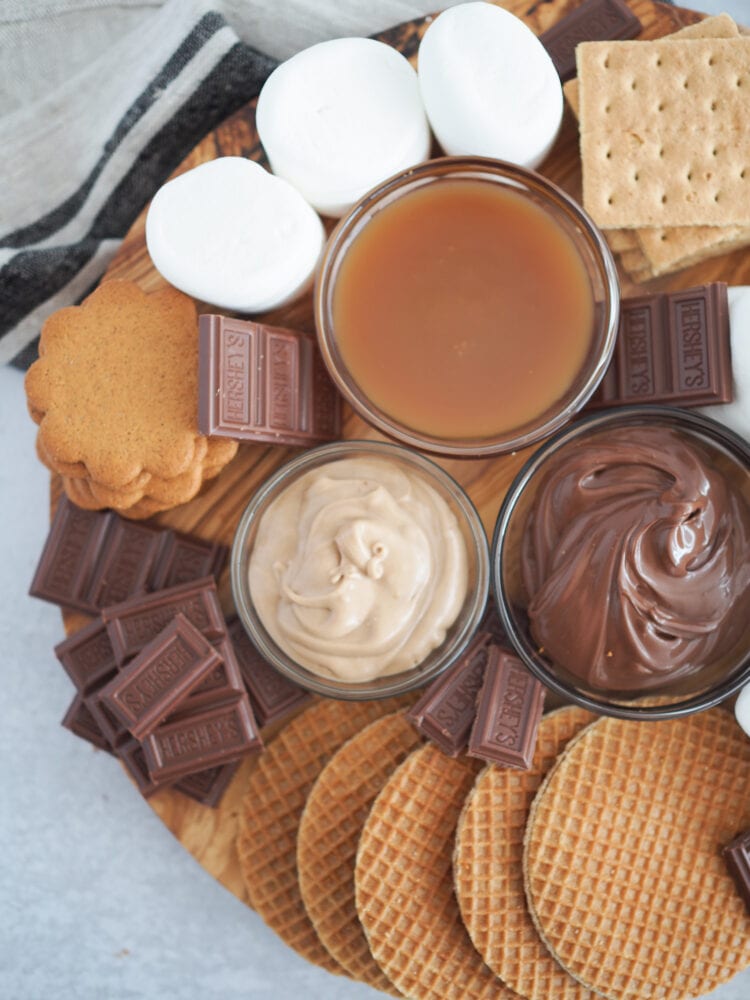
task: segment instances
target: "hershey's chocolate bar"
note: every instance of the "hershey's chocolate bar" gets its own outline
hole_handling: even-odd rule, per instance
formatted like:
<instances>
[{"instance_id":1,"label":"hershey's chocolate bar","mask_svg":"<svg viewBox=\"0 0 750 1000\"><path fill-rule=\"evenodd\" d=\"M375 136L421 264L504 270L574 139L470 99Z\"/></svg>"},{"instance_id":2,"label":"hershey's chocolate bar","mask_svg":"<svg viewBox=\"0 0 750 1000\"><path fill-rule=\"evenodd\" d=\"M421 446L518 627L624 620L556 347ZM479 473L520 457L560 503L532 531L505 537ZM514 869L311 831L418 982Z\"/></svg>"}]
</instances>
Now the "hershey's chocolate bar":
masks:
<instances>
[{"instance_id":1,"label":"hershey's chocolate bar","mask_svg":"<svg viewBox=\"0 0 750 1000\"><path fill-rule=\"evenodd\" d=\"M735 883L737 890L744 902L747 910L750 915L750 831L746 831L735 838L723 848L721 852L727 867Z\"/></svg>"},{"instance_id":2,"label":"hershey's chocolate bar","mask_svg":"<svg viewBox=\"0 0 750 1000\"><path fill-rule=\"evenodd\" d=\"M111 752L110 744L86 705L82 694L78 692L62 720L62 725L76 735L98 748Z\"/></svg>"},{"instance_id":3,"label":"hershey's chocolate bar","mask_svg":"<svg viewBox=\"0 0 750 1000\"><path fill-rule=\"evenodd\" d=\"M213 808L219 805L222 797L240 766L241 761L232 762L189 775L173 785L175 789L188 796L203 805Z\"/></svg>"},{"instance_id":4,"label":"hershey's chocolate bar","mask_svg":"<svg viewBox=\"0 0 750 1000\"><path fill-rule=\"evenodd\" d=\"M31 595L70 609L94 615L107 606L117 604L137 594L169 587L221 572L228 553L226 547L140 522L127 521L111 512L81 510L63 495L60 500L30 588Z\"/></svg>"},{"instance_id":5,"label":"hershey's chocolate bar","mask_svg":"<svg viewBox=\"0 0 750 1000\"><path fill-rule=\"evenodd\" d=\"M419 733L432 741L448 756L458 756L466 746L476 711L476 699L483 681L491 637L489 633L483 632L477 634L455 665L435 680L406 714Z\"/></svg>"},{"instance_id":6,"label":"hershey's chocolate bar","mask_svg":"<svg viewBox=\"0 0 750 1000\"><path fill-rule=\"evenodd\" d=\"M71 635L56 646L53 650L81 695L87 695L110 679L116 673L116 661L106 627L100 617Z\"/></svg>"},{"instance_id":7,"label":"hershey's chocolate bar","mask_svg":"<svg viewBox=\"0 0 750 1000\"><path fill-rule=\"evenodd\" d=\"M256 719L261 727L268 725L285 717L288 713L310 701L310 694L283 676L263 659L256 649L246 632L240 620L237 619L229 625L229 633L237 658L243 680L248 691Z\"/></svg>"},{"instance_id":8,"label":"hershey's chocolate bar","mask_svg":"<svg viewBox=\"0 0 750 1000\"><path fill-rule=\"evenodd\" d=\"M527 769L531 765L544 702L544 687L527 669L520 660L494 645L489 651L482 688L477 703L476 717L469 741L468 751L470 755L508 767Z\"/></svg>"},{"instance_id":9,"label":"hershey's chocolate bar","mask_svg":"<svg viewBox=\"0 0 750 1000\"><path fill-rule=\"evenodd\" d=\"M158 781L174 781L194 772L207 769L235 760L250 751L262 746L247 696L244 692L232 702L186 714L159 727L146 737L142 743L151 779Z\"/></svg>"},{"instance_id":10,"label":"hershey's chocolate bar","mask_svg":"<svg viewBox=\"0 0 750 1000\"><path fill-rule=\"evenodd\" d=\"M623 0L586 0L539 36L539 41L543 44L556 68L563 83L576 75L575 47L581 42L631 39L638 35L642 28L641 22Z\"/></svg>"},{"instance_id":11,"label":"hershey's chocolate bar","mask_svg":"<svg viewBox=\"0 0 750 1000\"><path fill-rule=\"evenodd\" d=\"M309 445L337 439L340 432L340 398L328 375L314 337L305 333L212 314L200 316L199 363L199 430L205 434L255 442L293 445Z\"/></svg>"},{"instance_id":12,"label":"hershey's chocolate bar","mask_svg":"<svg viewBox=\"0 0 750 1000\"><path fill-rule=\"evenodd\" d=\"M128 728L134 738L141 740L172 712L220 661L220 654L183 615L179 614L125 667L99 691L99 701Z\"/></svg>"},{"instance_id":13,"label":"hershey's chocolate bar","mask_svg":"<svg viewBox=\"0 0 750 1000\"><path fill-rule=\"evenodd\" d=\"M134 597L117 605L103 609L102 614L118 665L122 666L132 657L136 655L170 623L176 614L181 613L209 640L223 638L226 629L213 578L207 577L158 592Z\"/></svg>"},{"instance_id":14,"label":"hershey's chocolate bar","mask_svg":"<svg viewBox=\"0 0 750 1000\"><path fill-rule=\"evenodd\" d=\"M733 397L729 316L726 283L712 283L691 289L667 293L659 293L623 300L621 304L619 329L612 361L599 388L586 406L592 409L623 405L655 403L687 407L729 402Z\"/></svg>"}]
</instances>

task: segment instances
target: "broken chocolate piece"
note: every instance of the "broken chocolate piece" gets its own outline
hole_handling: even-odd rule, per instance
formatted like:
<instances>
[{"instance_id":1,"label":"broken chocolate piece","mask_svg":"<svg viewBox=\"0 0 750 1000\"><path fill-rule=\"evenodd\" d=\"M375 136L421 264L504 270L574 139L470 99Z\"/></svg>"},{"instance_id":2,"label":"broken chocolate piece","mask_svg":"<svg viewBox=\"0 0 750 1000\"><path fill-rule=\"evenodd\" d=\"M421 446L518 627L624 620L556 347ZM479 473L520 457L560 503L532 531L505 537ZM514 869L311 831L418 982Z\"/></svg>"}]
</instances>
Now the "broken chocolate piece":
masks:
<instances>
[{"instance_id":1,"label":"broken chocolate piece","mask_svg":"<svg viewBox=\"0 0 750 1000\"><path fill-rule=\"evenodd\" d=\"M466 747L469 735L475 716L477 695L482 685L491 637L489 633L483 632L477 634L455 665L434 681L407 713L407 717L420 734L430 739L448 756L457 756Z\"/></svg>"},{"instance_id":2,"label":"broken chocolate piece","mask_svg":"<svg viewBox=\"0 0 750 1000\"><path fill-rule=\"evenodd\" d=\"M619 331L612 360L599 388L587 405L590 410L613 406L649 404L654 403L687 407L729 402L733 397L729 316L726 284L712 283L691 289L626 299L621 302Z\"/></svg>"},{"instance_id":3,"label":"broken chocolate piece","mask_svg":"<svg viewBox=\"0 0 750 1000\"><path fill-rule=\"evenodd\" d=\"M286 678L265 661L258 652L246 632L240 620L237 619L229 625L229 633L238 661L242 677L249 694L254 713L259 725L263 727L281 719L310 700L310 694Z\"/></svg>"},{"instance_id":4,"label":"broken chocolate piece","mask_svg":"<svg viewBox=\"0 0 750 1000\"><path fill-rule=\"evenodd\" d=\"M307 446L337 439L340 432L340 398L329 377L313 336L299 331L272 327L213 314L200 316L199 399L198 425L202 433L248 441Z\"/></svg>"},{"instance_id":5,"label":"broken chocolate piece","mask_svg":"<svg viewBox=\"0 0 750 1000\"><path fill-rule=\"evenodd\" d=\"M738 892L745 904L748 914L750 914L750 831L746 831L736 837L722 849L722 855L729 871L735 883Z\"/></svg>"},{"instance_id":6,"label":"broken chocolate piece","mask_svg":"<svg viewBox=\"0 0 750 1000\"><path fill-rule=\"evenodd\" d=\"M476 717L469 741L468 754L503 766L524 769L530 767L535 748L538 728L544 705L544 687L528 670L520 660L493 645L489 650L482 688L477 701Z\"/></svg>"},{"instance_id":7,"label":"broken chocolate piece","mask_svg":"<svg viewBox=\"0 0 750 1000\"><path fill-rule=\"evenodd\" d=\"M575 8L538 37L543 44L556 68L563 83L576 75L576 64L575 49L578 44L585 41L627 40L639 35L642 28L641 22L623 0L587 0Z\"/></svg>"}]
</instances>

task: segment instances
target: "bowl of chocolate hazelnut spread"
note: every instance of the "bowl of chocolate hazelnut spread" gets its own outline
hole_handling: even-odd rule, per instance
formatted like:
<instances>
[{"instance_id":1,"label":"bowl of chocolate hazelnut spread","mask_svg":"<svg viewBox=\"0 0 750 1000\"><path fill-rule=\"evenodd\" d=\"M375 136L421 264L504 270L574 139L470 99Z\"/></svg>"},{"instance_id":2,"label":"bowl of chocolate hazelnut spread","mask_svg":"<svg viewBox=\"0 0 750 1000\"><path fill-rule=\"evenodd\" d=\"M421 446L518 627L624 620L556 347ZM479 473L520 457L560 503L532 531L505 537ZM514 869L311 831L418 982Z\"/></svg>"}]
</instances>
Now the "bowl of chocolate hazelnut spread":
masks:
<instances>
[{"instance_id":1,"label":"bowl of chocolate hazelnut spread","mask_svg":"<svg viewBox=\"0 0 750 1000\"><path fill-rule=\"evenodd\" d=\"M240 521L232 552L232 586L239 617L262 656L288 678L317 693L351 700L389 696L416 688L439 674L457 658L473 635L486 604L489 576L488 544L480 518L464 491L439 466L408 448L379 442L349 441L326 445L302 454L280 469L255 494Z\"/></svg>"},{"instance_id":2,"label":"bowl of chocolate hazelnut spread","mask_svg":"<svg viewBox=\"0 0 750 1000\"><path fill-rule=\"evenodd\" d=\"M750 677L750 445L724 427L695 412L652 406L614 410L578 421L539 448L516 478L498 516L492 552L493 575L499 610L513 645L531 670L558 693L597 712L633 718L662 718L704 709L730 696Z\"/></svg>"}]
</instances>

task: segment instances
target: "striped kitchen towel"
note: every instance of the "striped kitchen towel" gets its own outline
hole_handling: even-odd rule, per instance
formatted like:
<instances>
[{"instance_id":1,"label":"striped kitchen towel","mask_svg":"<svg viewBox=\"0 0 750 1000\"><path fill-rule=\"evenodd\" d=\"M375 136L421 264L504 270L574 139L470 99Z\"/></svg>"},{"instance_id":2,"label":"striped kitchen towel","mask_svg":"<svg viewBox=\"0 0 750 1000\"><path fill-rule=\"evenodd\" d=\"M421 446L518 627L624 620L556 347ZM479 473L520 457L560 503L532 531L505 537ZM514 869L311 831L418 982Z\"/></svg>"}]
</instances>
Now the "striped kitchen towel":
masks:
<instances>
[{"instance_id":1,"label":"striped kitchen towel","mask_svg":"<svg viewBox=\"0 0 750 1000\"><path fill-rule=\"evenodd\" d=\"M36 357L39 330L45 318L58 308L80 300L97 283L136 216L156 190L204 134L257 93L276 62L246 45L207 0L170 0L137 32L126 36L44 100L10 114L0 124L4 184L0 185L0 362L26 368Z\"/></svg>"}]
</instances>

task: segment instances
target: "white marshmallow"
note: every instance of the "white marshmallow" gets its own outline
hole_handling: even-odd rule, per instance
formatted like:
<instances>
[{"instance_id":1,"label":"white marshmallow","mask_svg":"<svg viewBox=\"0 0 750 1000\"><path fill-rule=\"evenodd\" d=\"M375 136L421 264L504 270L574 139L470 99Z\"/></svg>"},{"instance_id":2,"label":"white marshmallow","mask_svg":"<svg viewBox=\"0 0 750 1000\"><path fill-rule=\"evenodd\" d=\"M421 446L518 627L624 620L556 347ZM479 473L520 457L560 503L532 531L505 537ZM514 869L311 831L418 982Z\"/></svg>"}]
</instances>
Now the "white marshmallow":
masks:
<instances>
[{"instance_id":1,"label":"white marshmallow","mask_svg":"<svg viewBox=\"0 0 750 1000\"><path fill-rule=\"evenodd\" d=\"M732 359L732 372L734 388L734 400L730 403L703 407L702 411L707 415L721 422L750 442L750 286L737 286L728 288L728 294L730 325L730 343Z\"/></svg>"},{"instance_id":2,"label":"white marshmallow","mask_svg":"<svg viewBox=\"0 0 750 1000\"><path fill-rule=\"evenodd\" d=\"M430 132L421 99L416 74L404 56L386 44L364 38L345 38L320 43L302 51L280 65L267 80L258 98L256 121L258 132L274 172L292 183L313 206L324 215L341 216L370 189L397 172L426 160L430 150Z\"/></svg>"},{"instance_id":3,"label":"white marshmallow","mask_svg":"<svg viewBox=\"0 0 750 1000\"><path fill-rule=\"evenodd\" d=\"M517 17L490 3L473 2L445 10L426 31L419 50L418 71L423 100L432 129L445 152L451 155L481 155L505 160L530 168L536 167L549 152L558 134L562 118L563 100L560 79L548 54L531 30Z\"/></svg>"},{"instance_id":4,"label":"white marshmallow","mask_svg":"<svg viewBox=\"0 0 750 1000\"><path fill-rule=\"evenodd\" d=\"M229 310L250 313L261 312L287 303L310 286L326 237L320 218L291 185L274 176L255 162L239 157L224 157L202 164L160 187L152 202L146 220L146 242L155 267L171 284L195 298Z\"/></svg>"},{"instance_id":5,"label":"white marshmallow","mask_svg":"<svg viewBox=\"0 0 750 1000\"><path fill-rule=\"evenodd\" d=\"M737 722L746 734L750 737L750 683L744 686L737 699L735 706L735 714Z\"/></svg>"}]
</instances>

